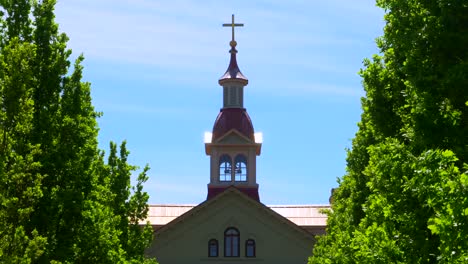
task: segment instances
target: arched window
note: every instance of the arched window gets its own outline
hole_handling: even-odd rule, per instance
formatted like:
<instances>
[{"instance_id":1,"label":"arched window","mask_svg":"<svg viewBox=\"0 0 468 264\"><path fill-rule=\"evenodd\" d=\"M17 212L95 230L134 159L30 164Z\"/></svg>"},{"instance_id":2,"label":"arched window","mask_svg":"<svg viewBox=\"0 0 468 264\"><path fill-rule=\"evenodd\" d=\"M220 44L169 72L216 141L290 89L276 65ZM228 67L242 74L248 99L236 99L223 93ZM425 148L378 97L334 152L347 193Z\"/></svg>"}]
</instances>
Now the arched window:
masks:
<instances>
[{"instance_id":1,"label":"arched window","mask_svg":"<svg viewBox=\"0 0 468 264\"><path fill-rule=\"evenodd\" d=\"M235 159L235 181L247 181L247 160L245 156L240 154L241 155L237 155Z\"/></svg>"},{"instance_id":2,"label":"arched window","mask_svg":"<svg viewBox=\"0 0 468 264\"><path fill-rule=\"evenodd\" d=\"M218 257L218 241L215 239L210 239L208 243L208 257Z\"/></svg>"},{"instance_id":3,"label":"arched window","mask_svg":"<svg viewBox=\"0 0 468 264\"><path fill-rule=\"evenodd\" d=\"M231 227L227 229L226 230L224 234L224 256L227 257L239 257L240 255L240 236L239 232L236 228L232 227Z\"/></svg>"},{"instance_id":4,"label":"arched window","mask_svg":"<svg viewBox=\"0 0 468 264\"><path fill-rule=\"evenodd\" d=\"M219 166L219 180L222 181L231 181L231 175L232 167L231 163L232 163L231 159L229 155L228 155L225 154L220 157Z\"/></svg>"},{"instance_id":5,"label":"arched window","mask_svg":"<svg viewBox=\"0 0 468 264\"><path fill-rule=\"evenodd\" d=\"M255 240L251 239L247 239L245 243L245 253L246 257L256 257L256 249Z\"/></svg>"}]
</instances>

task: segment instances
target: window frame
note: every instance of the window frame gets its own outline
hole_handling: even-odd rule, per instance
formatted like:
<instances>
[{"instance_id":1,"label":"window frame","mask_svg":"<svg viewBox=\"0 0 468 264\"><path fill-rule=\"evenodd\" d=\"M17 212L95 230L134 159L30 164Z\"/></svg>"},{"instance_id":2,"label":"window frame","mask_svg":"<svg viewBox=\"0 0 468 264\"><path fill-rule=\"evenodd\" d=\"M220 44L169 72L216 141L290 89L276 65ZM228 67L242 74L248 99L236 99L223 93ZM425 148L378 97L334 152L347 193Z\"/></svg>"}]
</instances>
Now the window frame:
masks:
<instances>
[{"instance_id":1,"label":"window frame","mask_svg":"<svg viewBox=\"0 0 468 264\"><path fill-rule=\"evenodd\" d=\"M210 239L208 242L208 257L219 257L219 244L217 239ZM212 250L212 246L215 246L216 252L216 254L214 255L210 254L212 253L211 248Z\"/></svg>"},{"instance_id":2,"label":"window frame","mask_svg":"<svg viewBox=\"0 0 468 264\"><path fill-rule=\"evenodd\" d=\"M256 243L254 239L247 239L245 242L245 257L251 258L255 258L256 256ZM254 255L250 256L248 255L249 251L248 249L250 245L251 248L252 246L253 254Z\"/></svg>"},{"instance_id":3,"label":"window frame","mask_svg":"<svg viewBox=\"0 0 468 264\"><path fill-rule=\"evenodd\" d=\"M224 235L224 257L240 257L240 233L238 229L234 227L229 227L225 230ZM228 253L228 244L230 245L230 255L226 254ZM229 234L227 233L231 231L232 231L236 232L233 234ZM237 240L237 243L234 243L235 240ZM228 243L228 239L230 240L230 243Z\"/></svg>"}]
</instances>

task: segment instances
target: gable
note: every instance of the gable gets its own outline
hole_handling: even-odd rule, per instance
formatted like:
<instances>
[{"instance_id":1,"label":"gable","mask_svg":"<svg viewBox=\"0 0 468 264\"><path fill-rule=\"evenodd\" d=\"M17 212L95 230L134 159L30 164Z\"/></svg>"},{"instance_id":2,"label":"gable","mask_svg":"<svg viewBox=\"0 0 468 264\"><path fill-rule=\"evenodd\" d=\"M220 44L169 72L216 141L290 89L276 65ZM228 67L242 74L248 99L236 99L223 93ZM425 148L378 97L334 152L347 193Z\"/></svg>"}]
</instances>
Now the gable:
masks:
<instances>
[{"instance_id":1,"label":"gable","mask_svg":"<svg viewBox=\"0 0 468 264\"><path fill-rule=\"evenodd\" d=\"M255 143L248 138L243 135L236 130L234 129L232 129L216 141L215 143L220 144L250 144Z\"/></svg>"},{"instance_id":2,"label":"gable","mask_svg":"<svg viewBox=\"0 0 468 264\"><path fill-rule=\"evenodd\" d=\"M220 249L223 242L225 230L230 227L234 227L240 231L241 244L248 239L254 239L257 245L258 259L262 259L267 263L305 263L312 250L314 240L313 236L295 225L269 208L249 198L232 187L218 196L195 207L159 230L155 232L155 239L153 244L147 252L149 255L156 256L161 264L165 264L164 260L170 259L169 263L206 263L203 261L213 262L213 258L207 258L207 244L210 239L217 239L220 243ZM173 248L184 248L184 255L173 258L178 255Z\"/></svg>"}]
</instances>

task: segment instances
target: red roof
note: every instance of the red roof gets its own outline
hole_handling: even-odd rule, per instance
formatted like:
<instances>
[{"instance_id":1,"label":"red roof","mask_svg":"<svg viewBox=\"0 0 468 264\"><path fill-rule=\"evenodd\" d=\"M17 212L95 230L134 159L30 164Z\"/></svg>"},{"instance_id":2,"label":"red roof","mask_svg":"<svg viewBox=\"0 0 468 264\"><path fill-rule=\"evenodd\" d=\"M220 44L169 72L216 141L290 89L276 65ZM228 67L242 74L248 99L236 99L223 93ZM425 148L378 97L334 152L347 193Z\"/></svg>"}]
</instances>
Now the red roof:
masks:
<instances>
[{"instance_id":1,"label":"red roof","mask_svg":"<svg viewBox=\"0 0 468 264\"><path fill-rule=\"evenodd\" d=\"M226 133L232 129L236 129L240 133L253 141L254 141L254 129L250 118L245 108L223 108L218 115L215 122L213 129L213 142L220 138Z\"/></svg>"},{"instance_id":2,"label":"red roof","mask_svg":"<svg viewBox=\"0 0 468 264\"><path fill-rule=\"evenodd\" d=\"M234 188L235 188L249 197L254 200L260 202L258 190L258 187L246 187L234 186ZM233 186L231 185L232 186L218 187L214 187L210 186L208 187L208 191L207 200L213 198Z\"/></svg>"}]
</instances>

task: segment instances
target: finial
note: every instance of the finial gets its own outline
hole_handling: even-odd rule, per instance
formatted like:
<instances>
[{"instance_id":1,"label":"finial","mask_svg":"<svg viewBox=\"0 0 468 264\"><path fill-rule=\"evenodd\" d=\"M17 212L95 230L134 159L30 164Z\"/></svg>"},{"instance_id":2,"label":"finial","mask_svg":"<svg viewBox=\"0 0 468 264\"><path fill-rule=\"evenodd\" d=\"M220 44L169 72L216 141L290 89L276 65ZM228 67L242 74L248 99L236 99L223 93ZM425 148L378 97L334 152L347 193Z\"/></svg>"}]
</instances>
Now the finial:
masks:
<instances>
[{"instance_id":1,"label":"finial","mask_svg":"<svg viewBox=\"0 0 468 264\"><path fill-rule=\"evenodd\" d=\"M235 46L236 48L237 42L235 40L235 33L234 28L237 27L242 27L245 25L242 23L237 23L236 25L235 21L234 14L232 14L232 22L230 23L226 23L221 26L226 27L232 27L232 40L230 41L230 45L232 49L230 49L235 51Z\"/></svg>"},{"instance_id":2,"label":"finial","mask_svg":"<svg viewBox=\"0 0 468 264\"><path fill-rule=\"evenodd\" d=\"M231 23L229 23L223 24L223 27L231 27L232 29L232 38L230 42L230 44L231 48L229 52L231 56L230 62L227 70L223 76L219 79L219 84L222 85L226 82L229 81L236 80L236 82L240 82L243 86L247 85L248 81L248 79L241 73L237 63L236 55L237 51L235 48L237 44L235 40L235 36L234 31L235 27L240 27L244 26L244 24L236 23L235 22L234 14L232 14L232 19Z\"/></svg>"}]
</instances>

